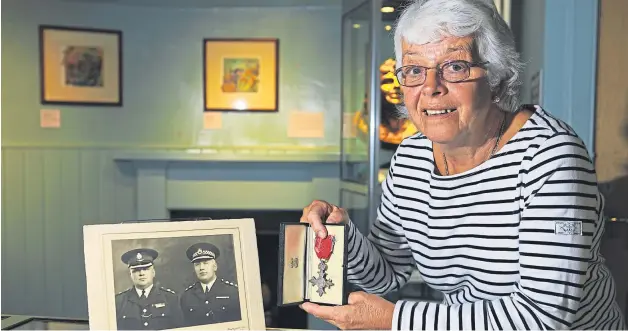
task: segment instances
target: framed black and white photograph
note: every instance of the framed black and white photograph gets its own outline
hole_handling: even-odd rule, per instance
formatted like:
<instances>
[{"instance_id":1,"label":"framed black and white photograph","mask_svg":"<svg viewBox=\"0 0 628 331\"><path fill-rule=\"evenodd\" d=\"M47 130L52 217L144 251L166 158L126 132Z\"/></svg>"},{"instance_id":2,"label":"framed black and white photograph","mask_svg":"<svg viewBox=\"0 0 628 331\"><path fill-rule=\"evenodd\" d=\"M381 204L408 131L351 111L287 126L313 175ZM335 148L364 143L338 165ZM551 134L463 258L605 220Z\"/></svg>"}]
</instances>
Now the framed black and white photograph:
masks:
<instances>
[{"instance_id":1,"label":"framed black and white photograph","mask_svg":"<svg viewBox=\"0 0 628 331\"><path fill-rule=\"evenodd\" d=\"M211 329L265 329L254 222L251 218L230 220L205 220L145 222L84 226L84 235L90 329L133 330L162 330L196 328Z\"/></svg>"}]
</instances>

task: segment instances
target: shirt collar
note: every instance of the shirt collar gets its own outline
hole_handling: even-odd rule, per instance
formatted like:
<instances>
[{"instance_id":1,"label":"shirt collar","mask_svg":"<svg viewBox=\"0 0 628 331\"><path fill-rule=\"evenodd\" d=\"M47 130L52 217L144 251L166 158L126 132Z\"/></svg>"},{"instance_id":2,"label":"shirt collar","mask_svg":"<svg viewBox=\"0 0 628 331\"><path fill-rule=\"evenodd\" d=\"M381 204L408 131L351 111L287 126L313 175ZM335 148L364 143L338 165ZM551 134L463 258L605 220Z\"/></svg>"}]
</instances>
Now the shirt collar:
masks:
<instances>
[{"instance_id":1,"label":"shirt collar","mask_svg":"<svg viewBox=\"0 0 628 331\"><path fill-rule=\"evenodd\" d=\"M148 297L149 294L152 289L152 288L154 284L152 284L144 290L145 292L146 297ZM136 287L135 289L138 295L138 297L141 297L142 293L142 290Z\"/></svg>"},{"instance_id":2,"label":"shirt collar","mask_svg":"<svg viewBox=\"0 0 628 331\"><path fill-rule=\"evenodd\" d=\"M201 283L202 289L205 294L208 290L209 289L210 291L217 278L214 278L212 281L207 284L203 283Z\"/></svg>"}]
</instances>

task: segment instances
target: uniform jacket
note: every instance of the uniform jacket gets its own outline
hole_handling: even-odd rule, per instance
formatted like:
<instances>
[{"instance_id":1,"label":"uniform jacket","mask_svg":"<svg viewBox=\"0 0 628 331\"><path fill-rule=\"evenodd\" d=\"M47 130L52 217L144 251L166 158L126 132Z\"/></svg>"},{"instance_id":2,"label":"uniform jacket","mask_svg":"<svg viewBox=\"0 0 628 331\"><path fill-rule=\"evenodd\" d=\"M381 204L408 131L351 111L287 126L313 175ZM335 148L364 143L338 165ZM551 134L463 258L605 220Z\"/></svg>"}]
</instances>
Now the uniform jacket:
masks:
<instances>
[{"instance_id":1,"label":"uniform jacket","mask_svg":"<svg viewBox=\"0 0 628 331\"><path fill-rule=\"evenodd\" d=\"M216 279L208 294L204 293L200 282L196 282L187 288L181 295L180 303L186 326L213 324L241 320L240 305L238 290L237 285L226 281L222 279Z\"/></svg>"},{"instance_id":2,"label":"uniform jacket","mask_svg":"<svg viewBox=\"0 0 628 331\"><path fill-rule=\"evenodd\" d=\"M160 330L181 327L183 322L180 308L178 298L175 292L155 284L151 290L147 298L143 299L139 297L134 287L131 288L116 295L116 308L117 328L120 330Z\"/></svg>"}]
</instances>

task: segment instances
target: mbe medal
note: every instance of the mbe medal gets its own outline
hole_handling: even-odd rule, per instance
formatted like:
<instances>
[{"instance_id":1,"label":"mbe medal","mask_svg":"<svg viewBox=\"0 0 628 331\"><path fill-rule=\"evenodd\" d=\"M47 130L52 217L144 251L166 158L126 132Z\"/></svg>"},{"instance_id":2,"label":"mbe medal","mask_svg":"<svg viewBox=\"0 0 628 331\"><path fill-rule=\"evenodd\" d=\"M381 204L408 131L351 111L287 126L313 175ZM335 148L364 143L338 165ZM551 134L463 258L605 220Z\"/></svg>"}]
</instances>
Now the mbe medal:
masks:
<instances>
[{"instance_id":1,"label":"mbe medal","mask_svg":"<svg viewBox=\"0 0 628 331\"><path fill-rule=\"evenodd\" d=\"M318 286L317 293L321 296L326 293L325 289L330 287L334 285L332 280L326 278L327 263L332 253L334 246L335 242L335 238L333 235L329 235L323 239L319 237L316 237L315 245L314 249L318 258L321 260L318 266L318 277L313 277L308 281L313 285L311 286Z\"/></svg>"}]
</instances>

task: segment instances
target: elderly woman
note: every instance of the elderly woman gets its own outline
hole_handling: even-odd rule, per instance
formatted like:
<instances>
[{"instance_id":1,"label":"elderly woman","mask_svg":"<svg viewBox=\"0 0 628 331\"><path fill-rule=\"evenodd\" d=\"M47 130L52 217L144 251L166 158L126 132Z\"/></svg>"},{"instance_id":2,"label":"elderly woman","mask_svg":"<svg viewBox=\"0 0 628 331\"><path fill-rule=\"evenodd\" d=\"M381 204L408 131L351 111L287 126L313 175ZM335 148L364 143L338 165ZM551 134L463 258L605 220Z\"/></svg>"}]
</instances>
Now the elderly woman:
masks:
<instances>
[{"instance_id":1,"label":"elderly woman","mask_svg":"<svg viewBox=\"0 0 628 331\"><path fill-rule=\"evenodd\" d=\"M352 224L344 210L323 201L316 201L304 209L302 222L309 222L321 237L326 237L325 223L349 223L348 280L367 291L351 293L347 306L326 307L304 302L302 309L343 329L625 329L625 321L615 301L614 281L599 251L604 225L602 214L604 200L598 191L594 167L581 140L569 126L538 106L518 106L521 64L509 29L490 0L419 0L408 6L400 17L395 32L396 74L402 87L405 111L420 132L404 140L392 158L390 171L382 186L382 202L370 234L363 236ZM416 267L427 284L445 294L443 303L402 300L392 303L378 296L403 287Z\"/></svg>"}]
</instances>

